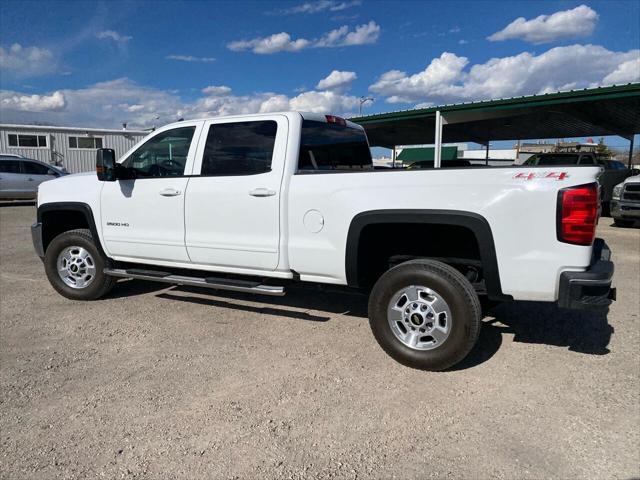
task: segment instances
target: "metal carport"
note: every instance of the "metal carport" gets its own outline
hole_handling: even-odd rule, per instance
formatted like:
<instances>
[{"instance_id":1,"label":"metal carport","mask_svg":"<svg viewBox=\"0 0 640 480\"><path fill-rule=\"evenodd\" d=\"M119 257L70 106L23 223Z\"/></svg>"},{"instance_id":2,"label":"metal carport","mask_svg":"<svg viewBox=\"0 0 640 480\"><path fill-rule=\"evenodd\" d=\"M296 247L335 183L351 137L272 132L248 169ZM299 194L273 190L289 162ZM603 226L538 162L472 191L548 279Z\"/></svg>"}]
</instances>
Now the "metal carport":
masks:
<instances>
[{"instance_id":1,"label":"metal carport","mask_svg":"<svg viewBox=\"0 0 640 480\"><path fill-rule=\"evenodd\" d=\"M640 133L640 83L587 89L476 102L438 106L357 117L349 120L364 126L371 145L392 148L399 145L436 144L434 165L437 169L441 163L441 147L443 142L473 142L488 146L489 141L616 135L630 140L629 165L632 157L634 135Z\"/></svg>"}]
</instances>

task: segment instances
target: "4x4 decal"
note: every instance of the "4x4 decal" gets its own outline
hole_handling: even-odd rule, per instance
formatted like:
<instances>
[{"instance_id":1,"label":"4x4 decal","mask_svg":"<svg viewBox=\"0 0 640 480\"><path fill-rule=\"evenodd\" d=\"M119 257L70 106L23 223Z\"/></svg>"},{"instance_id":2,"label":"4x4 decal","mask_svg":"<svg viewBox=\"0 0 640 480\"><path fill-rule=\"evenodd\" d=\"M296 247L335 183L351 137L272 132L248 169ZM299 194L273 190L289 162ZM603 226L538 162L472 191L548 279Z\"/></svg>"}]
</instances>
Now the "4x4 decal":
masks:
<instances>
[{"instance_id":1,"label":"4x4 decal","mask_svg":"<svg viewBox=\"0 0 640 480\"><path fill-rule=\"evenodd\" d=\"M570 177L569 176L568 172L543 171L545 172L521 172L516 174L513 178L522 180L545 179L554 179L560 181Z\"/></svg>"}]
</instances>

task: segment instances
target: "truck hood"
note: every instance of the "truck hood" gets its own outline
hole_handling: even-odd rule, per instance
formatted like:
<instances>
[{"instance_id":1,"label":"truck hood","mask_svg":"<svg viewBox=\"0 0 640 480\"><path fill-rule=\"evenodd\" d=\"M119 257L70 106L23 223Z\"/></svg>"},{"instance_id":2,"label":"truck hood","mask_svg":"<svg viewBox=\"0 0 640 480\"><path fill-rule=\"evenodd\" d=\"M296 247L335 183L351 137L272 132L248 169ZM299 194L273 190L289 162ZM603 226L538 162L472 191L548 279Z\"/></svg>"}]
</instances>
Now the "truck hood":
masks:
<instances>
[{"instance_id":1,"label":"truck hood","mask_svg":"<svg viewBox=\"0 0 640 480\"><path fill-rule=\"evenodd\" d=\"M621 184L636 183L640 183L640 175L637 175L629 177Z\"/></svg>"},{"instance_id":2,"label":"truck hood","mask_svg":"<svg viewBox=\"0 0 640 480\"><path fill-rule=\"evenodd\" d=\"M61 202L74 202L85 203L91 205L97 205L103 184L96 176L95 172L87 172L62 176L54 180L42 183L38 189L38 206L46 203Z\"/></svg>"}]
</instances>

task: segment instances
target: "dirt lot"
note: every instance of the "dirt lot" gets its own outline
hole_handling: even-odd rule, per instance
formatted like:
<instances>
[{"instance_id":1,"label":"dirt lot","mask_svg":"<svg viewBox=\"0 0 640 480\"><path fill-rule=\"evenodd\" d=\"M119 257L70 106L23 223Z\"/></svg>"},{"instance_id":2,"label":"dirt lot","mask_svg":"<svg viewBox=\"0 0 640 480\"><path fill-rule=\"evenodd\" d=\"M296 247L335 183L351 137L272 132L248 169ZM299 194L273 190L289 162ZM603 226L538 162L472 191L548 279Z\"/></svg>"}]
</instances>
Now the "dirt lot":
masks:
<instances>
[{"instance_id":1,"label":"dirt lot","mask_svg":"<svg viewBox=\"0 0 640 480\"><path fill-rule=\"evenodd\" d=\"M618 300L607 315L564 313L549 305L516 303L498 307L486 318L478 347L458 369L442 373L426 373L405 368L388 358L373 340L366 319L366 302L359 296L297 288L277 300L128 281L121 282L108 299L90 303L71 302L56 294L45 279L42 265L32 250L29 229L36 213L33 205L0 207L0 476L9 479L100 478L578 478L631 478L640 476L640 230L612 228L610 219L603 219L599 229L614 251Z\"/></svg>"}]
</instances>

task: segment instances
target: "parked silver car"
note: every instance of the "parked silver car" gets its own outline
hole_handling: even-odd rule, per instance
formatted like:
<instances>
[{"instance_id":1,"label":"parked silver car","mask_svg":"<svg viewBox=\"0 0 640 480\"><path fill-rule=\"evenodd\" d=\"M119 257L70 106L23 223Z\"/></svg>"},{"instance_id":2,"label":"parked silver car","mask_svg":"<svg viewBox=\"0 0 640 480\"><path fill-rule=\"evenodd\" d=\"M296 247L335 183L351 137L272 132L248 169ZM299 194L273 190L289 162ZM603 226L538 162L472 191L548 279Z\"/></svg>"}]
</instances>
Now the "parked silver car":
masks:
<instances>
[{"instance_id":1,"label":"parked silver car","mask_svg":"<svg viewBox=\"0 0 640 480\"><path fill-rule=\"evenodd\" d=\"M32 199L37 197L38 184L68 174L65 170L33 159L21 158L9 155L0 155L0 199L4 200L9 199Z\"/></svg>"}]
</instances>

